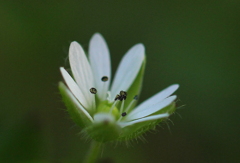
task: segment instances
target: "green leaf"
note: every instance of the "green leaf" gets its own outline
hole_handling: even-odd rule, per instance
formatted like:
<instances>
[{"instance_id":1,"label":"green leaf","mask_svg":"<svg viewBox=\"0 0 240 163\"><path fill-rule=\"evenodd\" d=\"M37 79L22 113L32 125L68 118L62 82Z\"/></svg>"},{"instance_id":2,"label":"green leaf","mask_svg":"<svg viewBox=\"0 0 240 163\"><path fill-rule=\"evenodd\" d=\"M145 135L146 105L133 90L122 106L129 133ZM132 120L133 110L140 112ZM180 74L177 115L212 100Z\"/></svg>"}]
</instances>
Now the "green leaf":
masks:
<instances>
[{"instance_id":1,"label":"green leaf","mask_svg":"<svg viewBox=\"0 0 240 163\"><path fill-rule=\"evenodd\" d=\"M84 128L92 124L93 122L93 120L89 113L87 112L79 102L65 85L63 82L59 82L59 89L62 96L62 98L67 108L67 110L72 120L78 125L83 128Z\"/></svg>"}]
</instances>

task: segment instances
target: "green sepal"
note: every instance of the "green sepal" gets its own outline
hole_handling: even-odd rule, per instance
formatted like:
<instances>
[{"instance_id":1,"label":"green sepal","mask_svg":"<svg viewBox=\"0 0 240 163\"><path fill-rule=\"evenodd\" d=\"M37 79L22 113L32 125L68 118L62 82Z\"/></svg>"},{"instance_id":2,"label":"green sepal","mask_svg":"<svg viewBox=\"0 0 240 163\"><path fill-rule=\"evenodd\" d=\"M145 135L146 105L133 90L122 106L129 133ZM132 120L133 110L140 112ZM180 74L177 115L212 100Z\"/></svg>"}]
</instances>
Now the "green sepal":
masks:
<instances>
[{"instance_id":1,"label":"green sepal","mask_svg":"<svg viewBox=\"0 0 240 163\"><path fill-rule=\"evenodd\" d=\"M167 119L168 118L160 118L162 119L153 120L143 121L143 122L132 124L134 125L127 126L122 129L122 133L119 138L119 140L127 140L132 139L138 137L147 131L153 129L161 122ZM175 102L174 102L169 105L158 111L153 114L149 115L149 116L162 114L167 113L170 115L171 114L176 110L176 107Z\"/></svg>"},{"instance_id":2,"label":"green sepal","mask_svg":"<svg viewBox=\"0 0 240 163\"><path fill-rule=\"evenodd\" d=\"M122 132L118 140L122 141L123 140L125 141L140 137L141 135L145 133L149 130L154 130L157 125L165 119L166 118L162 118L160 119L150 120L137 123L133 124L134 125L127 126L122 129Z\"/></svg>"},{"instance_id":3,"label":"green sepal","mask_svg":"<svg viewBox=\"0 0 240 163\"><path fill-rule=\"evenodd\" d=\"M141 91L143 79L145 68L146 62L146 58L144 55L144 59L140 69L134 81L130 87L127 91L127 99L125 101L125 106L128 106L135 96L136 95L138 95L138 99ZM135 107L136 103L136 101L131 107L129 110L130 111Z\"/></svg>"},{"instance_id":4,"label":"green sepal","mask_svg":"<svg viewBox=\"0 0 240 163\"><path fill-rule=\"evenodd\" d=\"M63 101L65 104L67 108L67 110L72 120L78 125L83 128L84 128L92 124L93 122L92 118L91 117L88 112L84 109L78 101L70 91L65 85L63 82L59 82L59 87L58 87L60 92L62 96Z\"/></svg>"},{"instance_id":5,"label":"green sepal","mask_svg":"<svg viewBox=\"0 0 240 163\"><path fill-rule=\"evenodd\" d=\"M101 142L106 142L116 140L119 136L121 132L121 128L114 122L104 121L100 123L94 123L90 126L84 129L83 132L86 132L86 136L87 134L88 136L96 141Z\"/></svg>"}]
</instances>

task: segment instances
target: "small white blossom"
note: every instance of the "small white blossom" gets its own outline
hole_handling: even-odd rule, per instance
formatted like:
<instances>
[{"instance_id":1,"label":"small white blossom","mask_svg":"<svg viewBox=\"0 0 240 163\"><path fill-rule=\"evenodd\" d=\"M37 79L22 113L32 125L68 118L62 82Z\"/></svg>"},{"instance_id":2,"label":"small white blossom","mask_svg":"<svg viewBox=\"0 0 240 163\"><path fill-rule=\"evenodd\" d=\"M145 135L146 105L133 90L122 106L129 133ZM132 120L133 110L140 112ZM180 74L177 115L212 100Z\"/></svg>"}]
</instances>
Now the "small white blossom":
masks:
<instances>
[{"instance_id":1,"label":"small white blossom","mask_svg":"<svg viewBox=\"0 0 240 163\"><path fill-rule=\"evenodd\" d=\"M175 109L175 100L177 96L172 94L178 89L179 85L177 84L172 85L160 92L134 108L138 95L140 92L145 63L145 49L143 44L137 44L130 49L124 56L116 72L115 76L111 85L110 86L111 76L111 65L109 51L106 43L104 39L100 34L97 33L93 35L90 41L89 50L89 57L86 56L85 53L80 44L76 42L71 43L69 51L69 57L71 69L74 79L69 74L62 66L60 69L67 87L61 82L59 86L61 92L70 114L74 121L78 124L94 139L98 141L123 140L127 140L138 136L157 125L161 120L168 117Z\"/></svg>"}]
</instances>

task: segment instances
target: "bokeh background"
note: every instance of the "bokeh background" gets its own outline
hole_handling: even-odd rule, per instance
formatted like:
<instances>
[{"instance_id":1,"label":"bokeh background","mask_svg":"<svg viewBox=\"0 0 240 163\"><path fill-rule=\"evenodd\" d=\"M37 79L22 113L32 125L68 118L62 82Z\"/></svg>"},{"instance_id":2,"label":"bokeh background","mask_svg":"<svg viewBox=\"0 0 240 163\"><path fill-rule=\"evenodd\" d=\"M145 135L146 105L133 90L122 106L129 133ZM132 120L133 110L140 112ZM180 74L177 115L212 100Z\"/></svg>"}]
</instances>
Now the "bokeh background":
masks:
<instances>
[{"instance_id":1,"label":"bokeh background","mask_svg":"<svg viewBox=\"0 0 240 163\"><path fill-rule=\"evenodd\" d=\"M111 51L112 65L114 72L123 54L134 44L141 42L146 46L147 64L142 93L140 101L143 101L160 90L174 83L179 83L181 87L177 92L179 99L178 105L182 107L171 118L174 124L170 123L161 125L156 132L146 134L147 143L135 142L130 148L123 145L107 145L104 149L102 157L105 162L128 163L137 162L141 163L152 162L177 163L213 163L240 162L239 150L240 146L239 138L240 132L239 86L240 54L240 0L182 0L140 1L136 0L128 1L95 1L67 0L38 1L34 0L10 1L0 0L0 7L0 85L0 107L0 162L81 162L86 153L90 143L81 138L79 134L80 130L70 119L62 102L57 88L58 82L62 80L59 70L60 66L68 67L68 50L70 42L76 40L87 50L90 37L96 32L100 32L105 38Z\"/></svg>"}]
</instances>

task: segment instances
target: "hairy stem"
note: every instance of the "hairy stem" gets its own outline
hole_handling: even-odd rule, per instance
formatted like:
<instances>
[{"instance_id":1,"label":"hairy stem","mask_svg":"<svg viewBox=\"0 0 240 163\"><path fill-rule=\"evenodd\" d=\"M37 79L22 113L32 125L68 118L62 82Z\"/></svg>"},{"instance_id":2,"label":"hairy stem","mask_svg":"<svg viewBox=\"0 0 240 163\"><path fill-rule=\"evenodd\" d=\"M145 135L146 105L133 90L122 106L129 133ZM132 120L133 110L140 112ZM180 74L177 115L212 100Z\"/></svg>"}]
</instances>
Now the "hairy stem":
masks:
<instances>
[{"instance_id":1,"label":"hairy stem","mask_svg":"<svg viewBox=\"0 0 240 163\"><path fill-rule=\"evenodd\" d=\"M97 159L98 159L102 144L102 143L94 141L93 139L89 150L87 155L86 156L84 163L96 163Z\"/></svg>"}]
</instances>

